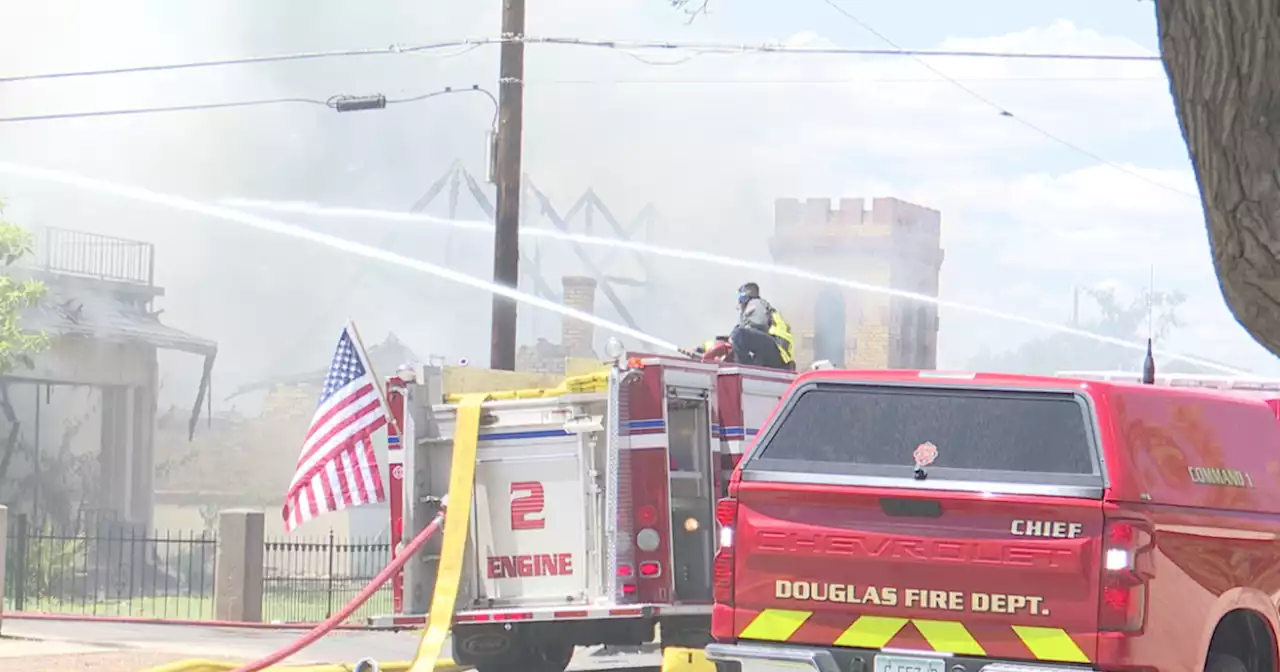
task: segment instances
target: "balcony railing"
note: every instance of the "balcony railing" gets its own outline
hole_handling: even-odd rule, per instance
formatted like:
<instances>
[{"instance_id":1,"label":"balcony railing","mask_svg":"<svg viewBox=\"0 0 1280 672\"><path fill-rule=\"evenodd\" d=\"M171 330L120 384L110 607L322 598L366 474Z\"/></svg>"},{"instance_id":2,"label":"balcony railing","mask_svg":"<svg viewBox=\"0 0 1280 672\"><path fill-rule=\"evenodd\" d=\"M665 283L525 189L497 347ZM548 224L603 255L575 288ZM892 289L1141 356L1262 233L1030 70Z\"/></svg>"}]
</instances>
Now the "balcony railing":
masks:
<instances>
[{"instance_id":1,"label":"balcony railing","mask_svg":"<svg viewBox=\"0 0 1280 672\"><path fill-rule=\"evenodd\" d=\"M43 227L36 234L35 255L38 266L47 271L150 286L154 284L154 245L149 243L60 228Z\"/></svg>"}]
</instances>

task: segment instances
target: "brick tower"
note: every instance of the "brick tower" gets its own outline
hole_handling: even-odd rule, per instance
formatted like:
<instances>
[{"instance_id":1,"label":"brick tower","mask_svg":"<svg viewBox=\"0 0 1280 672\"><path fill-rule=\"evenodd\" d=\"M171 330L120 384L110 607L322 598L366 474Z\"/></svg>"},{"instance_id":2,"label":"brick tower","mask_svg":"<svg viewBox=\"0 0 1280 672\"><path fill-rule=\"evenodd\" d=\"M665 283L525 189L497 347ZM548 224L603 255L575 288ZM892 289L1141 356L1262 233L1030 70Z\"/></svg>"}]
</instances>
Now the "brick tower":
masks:
<instances>
[{"instance_id":1,"label":"brick tower","mask_svg":"<svg viewBox=\"0 0 1280 672\"><path fill-rule=\"evenodd\" d=\"M936 297L939 290L939 274L944 255L940 245L941 212L892 198L874 198L870 210L864 210L864 198L841 198L838 210L832 210L830 199L812 198L805 200L786 198L775 201L775 235L770 241L771 254L777 263L847 280L888 287ZM826 359L843 368L936 368L938 316L936 305L792 278L762 278L762 292L790 322L796 339L796 360L802 370L816 360Z\"/></svg>"}]
</instances>

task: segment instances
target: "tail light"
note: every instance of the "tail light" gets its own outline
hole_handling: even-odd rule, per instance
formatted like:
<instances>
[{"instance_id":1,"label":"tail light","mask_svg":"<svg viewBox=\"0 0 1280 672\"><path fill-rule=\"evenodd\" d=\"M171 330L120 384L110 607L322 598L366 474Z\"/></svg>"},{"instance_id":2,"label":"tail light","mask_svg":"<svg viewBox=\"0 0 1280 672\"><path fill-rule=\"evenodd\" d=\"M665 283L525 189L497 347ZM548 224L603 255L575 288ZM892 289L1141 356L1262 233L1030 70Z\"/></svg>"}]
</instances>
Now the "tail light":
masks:
<instances>
[{"instance_id":1,"label":"tail light","mask_svg":"<svg viewBox=\"0 0 1280 672\"><path fill-rule=\"evenodd\" d=\"M1116 519L1106 521L1103 537L1101 592L1099 610L1099 631L1134 633L1141 632L1145 625L1147 586L1153 575L1150 554L1153 544L1152 527L1145 521L1126 519Z\"/></svg>"},{"instance_id":2,"label":"tail light","mask_svg":"<svg viewBox=\"0 0 1280 672\"><path fill-rule=\"evenodd\" d=\"M636 594L637 588L635 581L636 576L634 567L630 564L619 564L616 569L621 591L624 596L632 596Z\"/></svg>"},{"instance_id":3,"label":"tail light","mask_svg":"<svg viewBox=\"0 0 1280 672\"><path fill-rule=\"evenodd\" d=\"M732 602L733 594L733 575L734 529L736 523L737 501L732 498L718 500L716 507L716 518L718 526L718 547L715 555L713 572L714 582L714 600L718 603L727 604Z\"/></svg>"},{"instance_id":4,"label":"tail light","mask_svg":"<svg viewBox=\"0 0 1280 672\"><path fill-rule=\"evenodd\" d=\"M655 578L661 575L661 563L654 561L647 561L639 563L639 573L642 578Z\"/></svg>"}]
</instances>

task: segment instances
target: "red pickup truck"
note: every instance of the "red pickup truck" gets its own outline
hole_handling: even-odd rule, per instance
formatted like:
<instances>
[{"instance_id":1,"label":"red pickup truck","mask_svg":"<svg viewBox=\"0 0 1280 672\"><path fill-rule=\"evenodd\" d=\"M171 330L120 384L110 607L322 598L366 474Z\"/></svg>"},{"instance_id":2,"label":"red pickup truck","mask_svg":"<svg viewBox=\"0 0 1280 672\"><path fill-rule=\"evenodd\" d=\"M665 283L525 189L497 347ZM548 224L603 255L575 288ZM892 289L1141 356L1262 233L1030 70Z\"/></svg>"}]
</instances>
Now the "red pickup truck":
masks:
<instances>
[{"instance_id":1,"label":"red pickup truck","mask_svg":"<svg viewBox=\"0 0 1280 672\"><path fill-rule=\"evenodd\" d=\"M1061 378L903 371L826 371L800 375L733 474L726 499L718 502L719 546L714 563L713 643L705 651L721 672L814 671L822 672L1049 672L1075 669L1210 672L1277 672L1277 629L1280 624L1280 400L1231 392Z\"/></svg>"}]
</instances>

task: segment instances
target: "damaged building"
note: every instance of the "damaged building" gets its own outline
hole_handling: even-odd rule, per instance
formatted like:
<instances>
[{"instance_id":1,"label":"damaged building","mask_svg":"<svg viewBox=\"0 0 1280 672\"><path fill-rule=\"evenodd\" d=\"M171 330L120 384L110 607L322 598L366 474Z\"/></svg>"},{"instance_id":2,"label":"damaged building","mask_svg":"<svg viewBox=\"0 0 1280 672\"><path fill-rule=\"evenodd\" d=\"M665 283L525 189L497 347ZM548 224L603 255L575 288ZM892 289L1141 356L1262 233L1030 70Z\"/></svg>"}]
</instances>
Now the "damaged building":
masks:
<instances>
[{"instance_id":1,"label":"damaged building","mask_svg":"<svg viewBox=\"0 0 1280 672\"><path fill-rule=\"evenodd\" d=\"M154 302L166 292L154 283L154 246L149 243L57 228L36 230L33 260L9 270L14 277L42 281L47 291L40 302L22 314L22 328L46 333L49 347L34 357L31 368L20 367L0 378L0 405L4 454L0 456L0 494L13 509L53 523L81 523L88 514L146 528L153 522L157 396L159 385L157 352L162 349L186 352L202 359L204 374L198 390L192 390L192 411L184 424L189 437L206 396L209 377L217 352L217 343L163 324Z\"/></svg>"}]
</instances>

